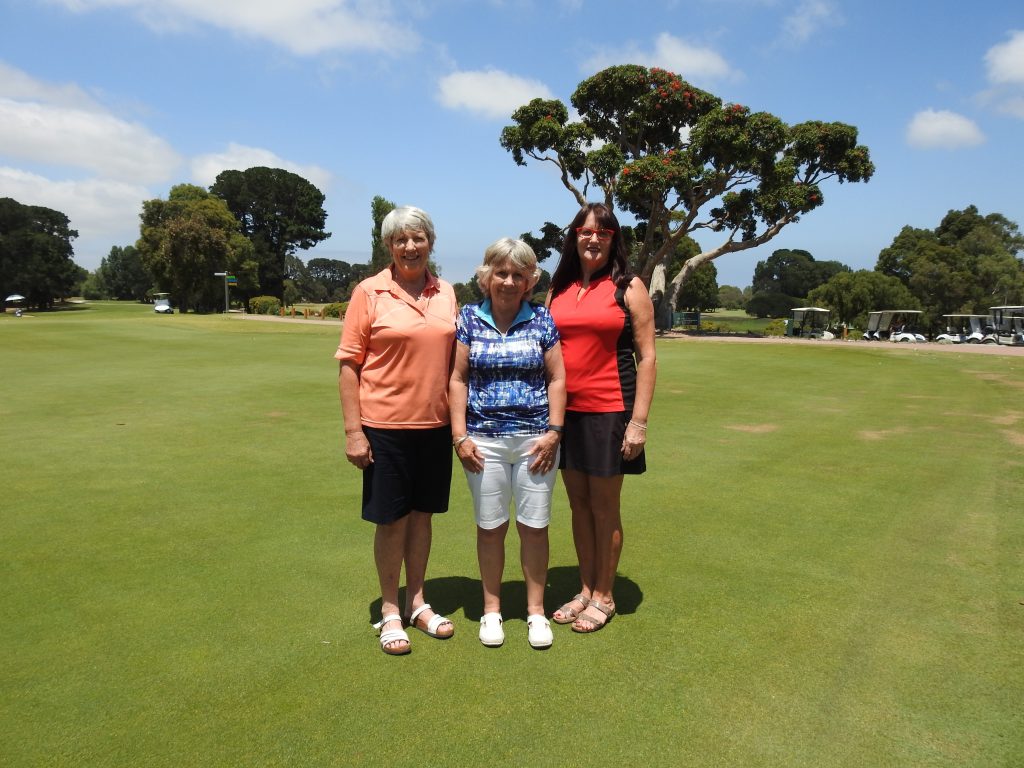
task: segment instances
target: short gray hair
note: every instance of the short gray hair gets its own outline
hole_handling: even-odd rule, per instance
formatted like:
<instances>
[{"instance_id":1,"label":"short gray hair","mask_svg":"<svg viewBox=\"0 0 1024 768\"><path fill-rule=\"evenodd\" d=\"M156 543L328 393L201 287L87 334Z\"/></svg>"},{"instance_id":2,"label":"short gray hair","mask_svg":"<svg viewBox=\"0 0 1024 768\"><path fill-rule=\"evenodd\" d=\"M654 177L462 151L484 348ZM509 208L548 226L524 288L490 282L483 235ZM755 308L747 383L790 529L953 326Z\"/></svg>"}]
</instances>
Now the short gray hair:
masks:
<instances>
[{"instance_id":1,"label":"short gray hair","mask_svg":"<svg viewBox=\"0 0 1024 768\"><path fill-rule=\"evenodd\" d=\"M541 274L535 252L527 243L520 239L513 239L505 237L493 242L485 251L483 264L476 269L477 283L486 298L489 294L488 284L495 268L508 262L514 268L528 276L528 284L524 294L524 298L529 295L539 280Z\"/></svg>"},{"instance_id":2,"label":"short gray hair","mask_svg":"<svg viewBox=\"0 0 1024 768\"><path fill-rule=\"evenodd\" d=\"M433 223L429 215L421 209L413 206L401 206L395 208L386 215L381 224L381 237L385 246L390 249L394 236L406 231L422 231L427 237L431 250L433 250L435 239L435 232Z\"/></svg>"}]
</instances>

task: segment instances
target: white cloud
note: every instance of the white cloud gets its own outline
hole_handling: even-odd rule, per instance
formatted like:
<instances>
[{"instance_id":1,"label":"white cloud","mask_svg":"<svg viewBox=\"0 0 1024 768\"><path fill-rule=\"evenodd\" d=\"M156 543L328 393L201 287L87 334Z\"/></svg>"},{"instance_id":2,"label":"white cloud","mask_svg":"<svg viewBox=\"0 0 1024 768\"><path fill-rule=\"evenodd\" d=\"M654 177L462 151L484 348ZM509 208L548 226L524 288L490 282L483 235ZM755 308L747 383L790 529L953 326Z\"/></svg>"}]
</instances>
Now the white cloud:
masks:
<instances>
[{"instance_id":1,"label":"white cloud","mask_svg":"<svg viewBox=\"0 0 1024 768\"><path fill-rule=\"evenodd\" d=\"M208 25L250 38L265 40L299 55L313 55L325 52L362 50L406 52L419 45L419 38L414 31L394 21L388 3L369 0L202 0L50 0L78 13L104 8L122 8L133 12L142 23L159 32L179 32L195 23Z\"/></svg>"},{"instance_id":2,"label":"white cloud","mask_svg":"<svg viewBox=\"0 0 1024 768\"><path fill-rule=\"evenodd\" d=\"M181 160L167 142L151 133L143 126L125 121L108 113L29 101L20 101L0 97L0 153L7 158L86 169L122 181L147 183L167 179Z\"/></svg>"},{"instance_id":3,"label":"white cloud","mask_svg":"<svg viewBox=\"0 0 1024 768\"><path fill-rule=\"evenodd\" d=\"M910 146L922 149L953 149L981 144L985 141L985 136L972 120L956 113L944 110L927 109L916 113L907 127L906 140Z\"/></svg>"},{"instance_id":4,"label":"white cloud","mask_svg":"<svg viewBox=\"0 0 1024 768\"><path fill-rule=\"evenodd\" d=\"M60 106L93 110L100 109L93 99L76 84L55 85L35 78L25 72L0 61L0 97L18 101L42 102Z\"/></svg>"},{"instance_id":5,"label":"white cloud","mask_svg":"<svg viewBox=\"0 0 1024 768\"><path fill-rule=\"evenodd\" d=\"M76 262L89 268L95 268L113 245L132 245L139 236L139 217L143 200L151 198L146 188L140 185L121 181L98 179L74 180L53 180L40 175L13 168L0 166L0 196L11 197L26 205L39 205L63 212L69 217L71 228L77 230L80 236L73 244L76 254Z\"/></svg>"},{"instance_id":6,"label":"white cloud","mask_svg":"<svg viewBox=\"0 0 1024 768\"><path fill-rule=\"evenodd\" d=\"M270 150L247 146L231 142L225 151L198 156L191 163L191 171L193 182L206 187L212 186L218 174L225 170L246 170L252 167L281 168L303 177L324 193L329 186L333 176L330 172L317 165L305 165L289 161L281 158Z\"/></svg>"},{"instance_id":7,"label":"white cloud","mask_svg":"<svg viewBox=\"0 0 1024 768\"><path fill-rule=\"evenodd\" d=\"M499 70L461 71L443 77L439 82L438 99L443 106L455 110L465 110L490 119L507 119L515 109L535 98L553 99L552 92L541 82L514 76Z\"/></svg>"},{"instance_id":8,"label":"white cloud","mask_svg":"<svg viewBox=\"0 0 1024 768\"><path fill-rule=\"evenodd\" d=\"M988 69L988 78L993 84L1024 85L1024 31L1013 31L1008 42L998 44L989 49L985 56Z\"/></svg>"},{"instance_id":9,"label":"white cloud","mask_svg":"<svg viewBox=\"0 0 1024 768\"><path fill-rule=\"evenodd\" d=\"M837 4L832 0L801 0L796 9L783 20L783 40L791 44L801 44L810 39L825 27L833 27L841 25L844 21Z\"/></svg>"},{"instance_id":10,"label":"white cloud","mask_svg":"<svg viewBox=\"0 0 1024 768\"><path fill-rule=\"evenodd\" d=\"M626 63L637 64L649 67L659 67L677 73L686 80L695 83L736 79L741 75L729 65L725 58L711 48L690 44L668 33L661 33L654 42L653 50L645 51L634 45L600 54L584 62L583 70L592 74L609 66Z\"/></svg>"}]
</instances>

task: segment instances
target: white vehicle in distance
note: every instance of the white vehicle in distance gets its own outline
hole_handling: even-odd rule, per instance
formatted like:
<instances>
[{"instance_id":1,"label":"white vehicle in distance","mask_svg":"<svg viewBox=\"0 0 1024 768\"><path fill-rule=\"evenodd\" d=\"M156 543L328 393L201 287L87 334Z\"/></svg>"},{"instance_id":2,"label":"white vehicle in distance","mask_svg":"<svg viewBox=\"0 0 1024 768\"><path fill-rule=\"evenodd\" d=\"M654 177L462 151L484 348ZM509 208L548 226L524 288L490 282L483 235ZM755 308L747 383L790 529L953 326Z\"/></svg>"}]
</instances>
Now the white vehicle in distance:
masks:
<instances>
[{"instance_id":1,"label":"white vehicle in distance","mask_svg":"<svg viewBox=\"0 0 1024 768\"><path fill-rule=\"evenodd\" d=\"M997 306L990 308L997 343L1011 345L1024 345L1024 306Z\"/></svg>"},{"instance_id":2,"label":"white vehicle in distance","mask_svg":"<svg viewBox=\"0 0 1024 768\"><path fill-rule=\"evenodd\" d=\"M173 314L174 311L171 305L169 296L171 295L166 292L153 293L154 299L154 312L160 314Z\"/></svg>"},{"instance_id":3,"label":"white vehicle in distance","mask_svg":"<svg viewBox=\"0 0 1024 768\"><path fill-rule=\"evenodd\" d=\"M996 343L997 341L990 316L986 315L966 314L948 314L942 316L945 320L945 331L935 336L935 341L941 343Z\"/></svg>"},{"instance_id":4,"label":"white vehicle in distance","mask_svg":"<svg viewBox=\"0 0 1024 768\"><path fill-rule=\"evenodd\" d=\"M791 317L786 326L786 336L830 340L835 338L834 334L828 330L829 324L830 310L816 307L800 307L791 309Z\"/></svg>"},{"instance_id":5,"label":"white vehicle in distance","mask_svg":"<svg viewBox=\"0 0 1024 768\"><path fill-rule=\"evenodd\" d=\"M917 330L922 312L918 310L882 310L869 312L868 319L868 326L864 335L864 339L870 341L888 340L894 342L910 342L925 343L927 338Z\"/></svg>"}]
</instances>

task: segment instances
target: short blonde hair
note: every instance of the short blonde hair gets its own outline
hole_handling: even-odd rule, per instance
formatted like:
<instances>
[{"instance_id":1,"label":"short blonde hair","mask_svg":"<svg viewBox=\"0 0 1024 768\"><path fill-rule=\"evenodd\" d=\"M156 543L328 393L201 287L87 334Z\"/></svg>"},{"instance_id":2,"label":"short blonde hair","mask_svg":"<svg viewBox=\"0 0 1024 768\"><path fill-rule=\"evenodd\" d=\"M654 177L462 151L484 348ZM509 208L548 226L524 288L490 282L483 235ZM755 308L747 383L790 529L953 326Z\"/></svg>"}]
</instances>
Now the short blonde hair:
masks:
<instances>
[{"instance_id":1,"label":"short blonde hair","mask_svg":"<svg viewBox=\"0 0 1024 768\"><path fill-rule=\"evenodd\" d=\"M520 272L527 275L527 286L524 292L524 298L529 296L539 280L541 274L535 252L527 243L520 239L513 239L505 237L498 240L491 244L485 251L483 263L475 270L478 285L486 298L489 294L489 284L493 271L497 267L507 263Z\"/></svg>"}]
</instances>

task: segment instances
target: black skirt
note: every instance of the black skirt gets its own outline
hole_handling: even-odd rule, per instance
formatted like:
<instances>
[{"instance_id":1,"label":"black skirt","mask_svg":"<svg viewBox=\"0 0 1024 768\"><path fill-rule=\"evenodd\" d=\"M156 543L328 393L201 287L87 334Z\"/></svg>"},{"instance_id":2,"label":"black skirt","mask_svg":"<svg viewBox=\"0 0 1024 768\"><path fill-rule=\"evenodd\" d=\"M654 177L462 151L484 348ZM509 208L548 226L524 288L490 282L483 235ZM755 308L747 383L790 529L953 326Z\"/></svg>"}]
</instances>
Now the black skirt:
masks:
<instances>
[{"instance_id":1,"label":"black skirt","mask_svg":"<svg viewBox=\"0 0 1024 768\"><path fill-rule=\"evenodd\" d=\"M593 413L566 411L559 468L575 470L592 476L605 477L630 474L635 475L644 473L646 469L645 454L643 450L632 460L624 460L621 449L622 441L630 416L627 412Z\"/></svg>"}]
</instances>

